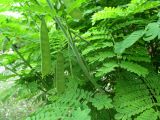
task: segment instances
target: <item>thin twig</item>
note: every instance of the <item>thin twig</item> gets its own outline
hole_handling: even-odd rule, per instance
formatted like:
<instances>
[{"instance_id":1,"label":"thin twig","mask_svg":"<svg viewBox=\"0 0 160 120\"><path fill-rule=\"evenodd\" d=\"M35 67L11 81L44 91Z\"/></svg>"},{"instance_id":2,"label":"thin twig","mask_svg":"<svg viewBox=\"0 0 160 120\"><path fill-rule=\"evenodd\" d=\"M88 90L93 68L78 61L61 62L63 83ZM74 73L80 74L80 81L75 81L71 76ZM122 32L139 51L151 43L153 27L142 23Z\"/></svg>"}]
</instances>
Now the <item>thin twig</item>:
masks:
<instances>
[{"instance_id":1,"label":"thin twig","mask_svg":"<svg viewBox=\"0 0 160 120\"><path fill-rule=\"evenodd\" d=\"M32 66L28 63L29 62L25 60L25 59L20 52L19 52L14 44L12 44L12 48L19 56L26 65L32 69ZM9 42L10 40L11 39L7 36L4 36L6 37Z\"/></svg>"}]
</instances>

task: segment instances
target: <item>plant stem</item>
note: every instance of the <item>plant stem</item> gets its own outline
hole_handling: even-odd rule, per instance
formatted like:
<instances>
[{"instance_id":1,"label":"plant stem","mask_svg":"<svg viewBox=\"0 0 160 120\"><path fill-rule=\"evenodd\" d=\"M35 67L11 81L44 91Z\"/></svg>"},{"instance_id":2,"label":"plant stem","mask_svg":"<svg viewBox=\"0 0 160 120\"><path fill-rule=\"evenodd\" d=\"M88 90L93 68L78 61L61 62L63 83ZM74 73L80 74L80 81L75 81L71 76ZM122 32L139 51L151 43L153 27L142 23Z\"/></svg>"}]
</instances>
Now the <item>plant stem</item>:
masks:
<instances>
[{"instance_id":1,"label":"plant stem","mask_svg":"<svg viewBox=\"0 0 160 120\"><path fill-rule=\"evenodd\" d=\"M25 59L20 52L19 52L14 44L12 44L12 48L19 56L26 65L32 69L32 66L28 63L29 62L25 60ZM10 40L10 39L7 35L6 37L9 42Z\"/></svg>"}]
</instances>

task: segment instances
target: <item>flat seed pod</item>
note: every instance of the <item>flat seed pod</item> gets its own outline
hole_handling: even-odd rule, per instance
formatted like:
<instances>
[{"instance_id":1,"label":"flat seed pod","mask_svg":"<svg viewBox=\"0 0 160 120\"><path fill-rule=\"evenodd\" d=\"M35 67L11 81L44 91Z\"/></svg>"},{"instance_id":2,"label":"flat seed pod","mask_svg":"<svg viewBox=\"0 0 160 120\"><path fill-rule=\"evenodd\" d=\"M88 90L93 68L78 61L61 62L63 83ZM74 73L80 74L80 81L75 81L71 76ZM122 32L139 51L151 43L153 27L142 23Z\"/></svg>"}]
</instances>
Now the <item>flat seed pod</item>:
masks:
<instances>
[{"instance_id":1,"label":"flat seed pod","mask_svg":"<svg viewBox=\"0 0 160 120\"><path fill-rule=\"evenodd\" d=\"M57 54L56 69L56 85L58 93L60 93L60 94L64 92L65 88L65 84L64 73L64 60L63 53L59 52Z\"/></svg>"},{"instance_id":2,"label":"flat seed pod","mask_svg":"<svg viewBox=\"0 0 160 120\"><path fill-rule=\"evenodd\" d=\"M41 55L41 67L42 77L43 77L51 72L51 57L50 53L49 40L48 31L46 23L44 18L42 18L41 23L40 38Z\"/></svg>"}]
</instances>

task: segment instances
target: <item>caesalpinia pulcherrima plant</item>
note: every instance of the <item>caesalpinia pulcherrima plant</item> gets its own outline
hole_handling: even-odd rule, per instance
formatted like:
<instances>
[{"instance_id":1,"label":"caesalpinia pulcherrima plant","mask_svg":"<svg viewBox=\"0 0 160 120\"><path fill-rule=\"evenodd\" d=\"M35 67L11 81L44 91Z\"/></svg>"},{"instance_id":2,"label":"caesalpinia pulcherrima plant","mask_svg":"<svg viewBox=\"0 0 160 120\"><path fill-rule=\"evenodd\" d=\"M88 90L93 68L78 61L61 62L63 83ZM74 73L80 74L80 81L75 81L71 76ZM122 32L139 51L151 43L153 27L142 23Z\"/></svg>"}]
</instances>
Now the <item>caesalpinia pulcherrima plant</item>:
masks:
<instances>
[{"instance_id":1,"label":"caesalpinia pulcherrima plant","mask_svg":"<svg viewBox=\"0 0 160 120\"><path fill-rule=\"evenodd\" d=\"M18 18L8 17L1 14L0 25L0 41L1 45L0 50L1 51L0 58L1 58L0 65L5 67L5 71L0 75L0 79L4 81L11 80L15 80L15 85L6 91L0 96L0 100L4 102L16 94L18 100L20 99L33 101L33 104L37 103L41 103L37 109L31 114L22 119L31 120L128 120L132 119L139 120L156 120L160 119L160 76L159 72L160 68L160 0L134 0L118 1L112 0L108 2L100 0L95 1L89 0L8 0L10 1L0 0L0 10L2 14L7 11L18 12L22 16Z\"/></svg>"}]
</instances>

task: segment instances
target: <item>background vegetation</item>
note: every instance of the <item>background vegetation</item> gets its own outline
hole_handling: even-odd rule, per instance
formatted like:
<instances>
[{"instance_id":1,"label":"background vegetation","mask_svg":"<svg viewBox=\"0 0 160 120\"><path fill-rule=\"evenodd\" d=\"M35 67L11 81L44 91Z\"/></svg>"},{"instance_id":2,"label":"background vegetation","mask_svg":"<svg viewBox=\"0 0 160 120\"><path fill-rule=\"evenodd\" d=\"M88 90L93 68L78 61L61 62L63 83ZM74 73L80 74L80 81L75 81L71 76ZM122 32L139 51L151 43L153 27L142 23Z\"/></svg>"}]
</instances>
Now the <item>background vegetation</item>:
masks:
<instances>
[{"instance_id":1,"label":"background vegetation","mask_svg":"<svg viewBox=\"0 0 160 120\"><path fill-rule=\"evenodd\" d=\"M0 90L0 119L5 120L83 120L160 120L160 27L160 1L158 0L103 0L0 0L0 66L5 68L0 74L0 81L7 87ZM15 17L15 13L20 16ZM7 13L11 13L9 16Z\"/></svg>"}]
</instances>

